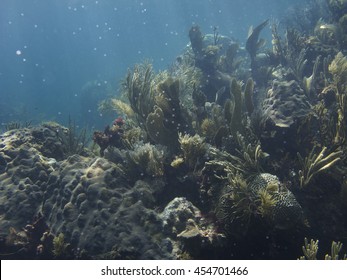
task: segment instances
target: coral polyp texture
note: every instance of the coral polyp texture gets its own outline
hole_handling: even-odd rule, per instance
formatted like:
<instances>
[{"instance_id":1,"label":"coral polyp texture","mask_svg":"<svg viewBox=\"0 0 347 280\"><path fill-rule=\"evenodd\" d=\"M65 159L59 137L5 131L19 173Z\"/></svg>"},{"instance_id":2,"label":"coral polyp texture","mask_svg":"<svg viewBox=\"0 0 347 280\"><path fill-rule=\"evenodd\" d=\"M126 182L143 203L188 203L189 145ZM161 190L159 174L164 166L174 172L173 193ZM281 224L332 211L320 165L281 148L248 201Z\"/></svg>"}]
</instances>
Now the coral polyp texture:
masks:
<instances>
[{"instance_id":1,"label":"coral polyp texture","mask_svg":"<svg viewBox=\"0 0 347 280\"><path fill-rule=\"evenodd\" d=\"M268 91L266 99L265 98L263 106L264 114L273 122L275 126L282 127L289 127L298 119L306 116L310 111L310 105L303 91L295 80L287 82L279 82L275 80L273 83L272 88Z\"/></svg>"},{"instance_id":2,"label":"coral polyp texture","mask_svg":"<svg viewBox=\"0 0 347 280\"><path fill-rule=\"evenodd\" d=\"M149 61L131 67L120 86L120 93L93 105L103 113L111 114L114 121L90 136L86 130L79 130L72 120L67 127L52 122L39 125L11 123L0 136L0 257L8 258L105 259L296 259L303 253L302 259L344 259L347 230L347 157L347 59L346 52L347 24L346 1L326 1L329 14L304 18L298 13L293 24L283 34L276 22L265 19L250 31L245 43L220 34L216 26L211 34L204 34L204 29L195 24L189 31L189 43L169 69L157 73ZM266 44L261 34L269 24L272 32L271 47ZM322 257L318 250L318 239L326 251L331 244L331 254Z\"/></svg>"}]
</instances>

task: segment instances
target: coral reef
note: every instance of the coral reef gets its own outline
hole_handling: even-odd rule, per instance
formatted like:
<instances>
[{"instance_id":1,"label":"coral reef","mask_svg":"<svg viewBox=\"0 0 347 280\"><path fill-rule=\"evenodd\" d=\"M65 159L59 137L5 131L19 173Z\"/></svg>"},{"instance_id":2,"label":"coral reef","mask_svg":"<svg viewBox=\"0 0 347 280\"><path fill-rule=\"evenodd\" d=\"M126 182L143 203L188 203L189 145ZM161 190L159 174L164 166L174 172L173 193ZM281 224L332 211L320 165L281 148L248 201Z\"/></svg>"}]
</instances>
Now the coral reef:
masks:
<instances>
[{"instance_id":1,"label":"coral reef","mask_svg":"<svg viewBox=\"0 0 347 280\"><path fill-rule=\"evenodd\" d=\"M272 46L267 49L260 34L270 21L265 21L250 31L245 45L220 34L216 26L211 34L206 34L196 25L189 30L190 42L168 70L156 73L149 61L135 65L127 74L121 85L119 96L109 96L97 105L99 98L92 88L86 89L85 100L116 119L102 131L94 131L94 147L88 147L86 130L79 130L71 119L67 128L55 123L46 123L35 126L12 125L0 137L0 256L5 255L9 258L49 258L62 259L81 258L104 259L293 259L300 255L300 245L305 236L315 236L326 251L332 240L331 252L325 259L338 259L345 253L341 243L346 243L347 137L347 64L345 44L347 36L345 1L326 1L329 12L323 17L317 17L324 9L315 12L310 9L297 14L298 23L287 26L286 34L281 34L281 23L271 22ZM303 259L320 259L317 241L305 239Z\"/></svg>"}]
</instances>

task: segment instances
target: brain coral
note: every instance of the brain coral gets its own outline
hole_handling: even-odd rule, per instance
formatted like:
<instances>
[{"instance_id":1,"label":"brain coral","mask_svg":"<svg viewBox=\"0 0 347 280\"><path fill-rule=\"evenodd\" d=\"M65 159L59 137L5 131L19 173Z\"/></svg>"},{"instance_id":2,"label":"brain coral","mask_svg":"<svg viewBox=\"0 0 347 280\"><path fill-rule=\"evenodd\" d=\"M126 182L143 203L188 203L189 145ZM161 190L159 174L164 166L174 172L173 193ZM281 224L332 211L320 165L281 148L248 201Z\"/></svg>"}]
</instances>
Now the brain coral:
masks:
<instances>
[{"instance_id":1,"label":"brain coral","mask_svg":"<svg viewBox=\"0 0 347 280\"><path fill-rule=\"evenodd\" d=\"M22 228L36 215L39 210L41 205L46 184L50 174L57 165L57 161L53 158L49 157L53 154L48 152L48 147L52 148L52 152L59 154L59 148L61 143L53 137L56 133L48 126L41 126L34 129L27 128L19 130L11 130L0 135L0 227L3 232L7 232L9 227Z\"/></svg>"},{"instance_id":2,"label":"brain coral","mask_svg":"<svg viewBox=\"0 0 347 280\"><path fill-rule=\"evenodd\" d=\"M249 187L254 195L256 195L262 190L266 190L269 186L274 185L278 186L278 188L273 194L276 200L276 204L272 212L272 216L271 218L274 225L278 228L287 228L295 225L298 221L302 221L303 216L303 212L301 207L292 192L287 189L286 187L282 186L277 176L267 173L261 173L254 178L249 185Z\"/></svg>"},{"instance_id":3,"label":"brain coral","mask_svg":"<svg viewBox=\"0 0 347 280\"><path fill-rule=\"evenodd\" d=\"M267 219L262 223L271 225L271 228L284 229L292 228L303 221L303 211L292 192L291 192L284 186L280 182L277 176L267 173L261 173L254 176L248 184L243 188L236 188L232 186L227 186L219 200L219 204L217 208L217 214L227 233L236 234L242 228L244 234L252 224L253 218L261 217ZM261 198L264 193L268 194L268 200L265 202L270 204L264 205ZM261 207L267 207L268 212L260 212Z\"/></svg>"}]
</instances>

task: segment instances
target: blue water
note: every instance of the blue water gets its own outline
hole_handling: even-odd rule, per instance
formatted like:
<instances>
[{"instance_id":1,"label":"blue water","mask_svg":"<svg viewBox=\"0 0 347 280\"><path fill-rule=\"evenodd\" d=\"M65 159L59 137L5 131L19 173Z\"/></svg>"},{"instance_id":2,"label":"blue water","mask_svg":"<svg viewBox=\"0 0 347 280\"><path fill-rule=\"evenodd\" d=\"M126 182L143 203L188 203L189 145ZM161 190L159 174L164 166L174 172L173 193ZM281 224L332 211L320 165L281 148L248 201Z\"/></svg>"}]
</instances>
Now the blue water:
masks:
<instances>
[{"instance_id":1,"label":"blue water","mask_svg":"<svg viewBox=\"0 0 347 280\"><path fill-rule=\"evenodd\" d=\"M0 0L0 123L4 124L10 121L30 121L34 123L50 120L66 123L69 115L83 125L99 127L109 121L108 117L102 115L97 112L97 100L110 95L117 96L120 81L126 74L128 68L147 59L151 59L156 71L166 69L189 42L188 31L193 24L199 24L203 33L212 33L215 25L220 33L234 38L243 45L247 37L249 26L258 24L268 18L278 20L297 4L304 5L304 1L281 0L113 0ZM87 89L96 91L99 96L88 100L84 96ZM271 40L269 28L262 35Z\"/></svg>"}]
</instances>

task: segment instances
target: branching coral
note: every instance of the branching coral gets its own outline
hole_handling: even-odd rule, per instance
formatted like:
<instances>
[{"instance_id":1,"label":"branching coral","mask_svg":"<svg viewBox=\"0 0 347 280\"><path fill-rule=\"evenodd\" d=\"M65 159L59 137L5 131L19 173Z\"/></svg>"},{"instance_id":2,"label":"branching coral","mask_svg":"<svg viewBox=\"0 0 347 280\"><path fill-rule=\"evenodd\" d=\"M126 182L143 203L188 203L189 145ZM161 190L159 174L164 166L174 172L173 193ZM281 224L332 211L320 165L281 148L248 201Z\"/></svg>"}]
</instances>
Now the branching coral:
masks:
<instances>
[{"instance_id":1,"label":"branching coral","mask_svg":"<svg viewBox=\"0 0 347 280\"><path fill-rule=\"evenodd\" d=\"M261 146L260 144L252 145L250 143L246 144L245 139L242 135L238 133L237 136L237 141L240 147L241 147L241 151L239 152L242 156L243 160L242 168L248 172L249 174L256 173L262 171L262 167L261 166L262 160L263 160L269 156L270 155L262 151Z\"/></svg>"},{"instance_id":2,"label":"branching coral","mask_svg":"<svg viewBox=\"0 0 347 280\"><path fill-rule=\"evenodd\" d=\"M186 53L185 53L177 59L177 63L174 64L170 72L170 76L174 79L179 80L179 84L180 106L189 110L194 110L194 106L199 107L204 106L206 101L206 96L199 88L201 81L202 83L203 76L202 72L199 68L195 66L195 62L192 53L188 49ZM199 96L199 101L196 103L195 96ZM204 98L201 101L200 97Z\"/></svg>"},{"instance_id":3,"label":"branching coral","mask_svg":"<svg viewBox=\"0 0 347 280\"><path fill-rule=\"evenodd\" d=\"M304 242L304 246L303 244L302 248L304 255L299 258L301 260L317 260L317 255L319 248L318 243L319 245L319 240L315 240L311 239L309 243L308 240L305 236ZM338 242L332 241L331 246L331 254L332 255L326 254L324 258L326 260L337 260L342 259L343 260L347 260L347 255L345 254L341 259L340 256L339 255L342 249L343 244L339 241Z\"/></svg>"},{"instance_id":4,"label":"branching coral","mask_svg":"<svg viewBox=\"0 0 347 280\"><path fill-rule=\"evenodd\" d=\"M311 151L309 155L304 159L302 157L299 153L297 154L300 162L302 166L302 170L299 170L300 187L303 188L307 186L311 181L315 175L323 171L328 169L341 159L342 151L337 151L326 154L327 150L327 147L323 147L319 153L316 153L316 146Z\"/></svg>"},{"instance_id":5,"label":"branching coral","mask_svg":"<svg viewBox=\"0 0 347 280\"><path fill-rule=\"evenodd\" d=\"M340 259L339 254L341 252L343 245L339 240L338 242L332 241L331 248L331 255L326 254L325 256L325 260L338 260ZM347 260L347 255L345 254L342 258L342 259Z\"/></svg>"},{"instance_id":6,"label":"branching coral","mask_svg":"<svg viewBox=\"0 0 347 280\"><path fill-rule=\"evenodd\" d=\"M317 259L318 247L319 240L315 240L311 239L309 244L307 239L306 236L304 240L304 244L302 247L302 251L303 249L304 256L300 257L300 259L305 260L303 259L311 260L315 260Z\"/></svg>"}]
</instances>

